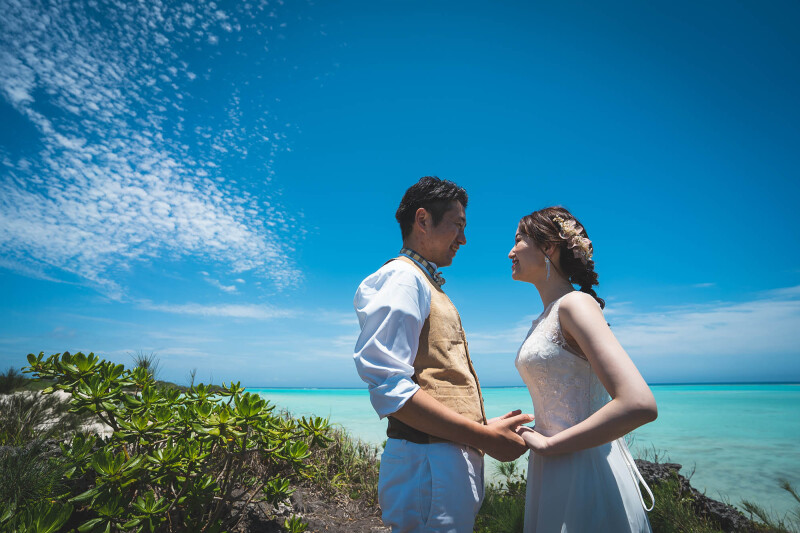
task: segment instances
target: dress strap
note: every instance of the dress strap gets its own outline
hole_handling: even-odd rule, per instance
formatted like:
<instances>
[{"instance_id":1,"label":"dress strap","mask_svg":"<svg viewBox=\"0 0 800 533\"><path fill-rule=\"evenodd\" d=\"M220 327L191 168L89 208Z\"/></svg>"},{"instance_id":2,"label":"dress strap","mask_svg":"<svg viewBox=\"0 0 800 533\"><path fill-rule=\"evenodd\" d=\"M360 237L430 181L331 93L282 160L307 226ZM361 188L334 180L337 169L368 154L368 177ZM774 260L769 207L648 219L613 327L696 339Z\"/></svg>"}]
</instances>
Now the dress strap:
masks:
<instances>
[{"instance_id":1,"label":"dress strap","mask_svg":"<svg viewBox=\"0 0 800 533\"><path fill-rule=\"evenodd\" d=\"M640 498L640 501L645 511L649 512L653 510L655 502L653 493L647 484L639 471L631 454L623 438L619 438L617 443L621 451L629 472L632 477ZM649 509L646 504L641 489L642 485L648 494L651 501Z\"/></svg>"}]
</instances>

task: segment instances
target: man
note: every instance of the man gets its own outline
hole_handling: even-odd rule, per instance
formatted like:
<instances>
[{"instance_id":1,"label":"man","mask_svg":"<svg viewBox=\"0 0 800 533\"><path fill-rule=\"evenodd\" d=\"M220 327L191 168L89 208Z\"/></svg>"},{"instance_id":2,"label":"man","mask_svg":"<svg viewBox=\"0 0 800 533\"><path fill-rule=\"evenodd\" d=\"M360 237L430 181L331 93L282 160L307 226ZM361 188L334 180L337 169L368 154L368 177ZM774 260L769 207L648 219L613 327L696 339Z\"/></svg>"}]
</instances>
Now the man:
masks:
<instances>
[{"instance_id":1,"label":"man","mask_svg":"<svg viewBox=\"0 0 800 533\"><path fill-rule=\"evenodd\" d=\"M532 421L532 417L515 411L487 423L479 383L469 356L460 317L441 287L444 281L437 268L450 265L460 246L467 244L465 235L467 195L464 189L451 182L434 177L424 177L406 191L396 215L401 228L403 247L399 255L361 282L353 302L362 328L353 354L359 375L369 386L371 402L380 417L388 417L387 441L381 460L378 491L384 522L395 531L429 531L470 532L483 498L484 487L482 450L502 461L514 460L526 451L524 441L513 431L521 424Z\"/></svg>"}]
</instances>

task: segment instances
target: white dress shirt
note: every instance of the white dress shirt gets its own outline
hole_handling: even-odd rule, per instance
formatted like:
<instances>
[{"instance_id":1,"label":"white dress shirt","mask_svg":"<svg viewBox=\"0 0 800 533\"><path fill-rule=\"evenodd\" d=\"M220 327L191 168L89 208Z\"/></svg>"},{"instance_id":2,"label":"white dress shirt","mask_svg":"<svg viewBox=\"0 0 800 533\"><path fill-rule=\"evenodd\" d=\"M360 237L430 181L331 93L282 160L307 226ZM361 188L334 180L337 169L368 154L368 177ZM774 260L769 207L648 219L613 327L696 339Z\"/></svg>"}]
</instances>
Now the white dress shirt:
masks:
<instances>
[{"instance_id":1,"label":"white dress shirt","mask_svg":"<svg viewBox=\"0 0 800 533\"><path fill-rule=\"evenodd\" d=\"M354 299L354 305L362 331L355 346L354 359L359 375L368 385L371 403L379 416L383 418L399 410L420 387L412 379L414 372L413 364L418 350L420 332L430 313L431 293L425 274L413 265L400 261L391 261L363 281L357 289Z\"/></svg>"}]
</instances>

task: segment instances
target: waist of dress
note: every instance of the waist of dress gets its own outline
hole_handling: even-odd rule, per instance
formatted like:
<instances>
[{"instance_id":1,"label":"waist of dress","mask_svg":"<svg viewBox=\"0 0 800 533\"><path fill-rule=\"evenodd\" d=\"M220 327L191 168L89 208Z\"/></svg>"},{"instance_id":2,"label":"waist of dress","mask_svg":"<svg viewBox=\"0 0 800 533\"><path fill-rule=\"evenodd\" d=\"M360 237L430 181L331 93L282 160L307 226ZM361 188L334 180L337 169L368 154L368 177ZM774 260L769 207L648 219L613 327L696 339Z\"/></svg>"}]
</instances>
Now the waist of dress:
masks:
<instances>
[{"instance_id":1,"label":"waist of dress","mask_svg":"<svg viewBox=\"0 0 800 533\"><path fill-rule=\"evenodd\" d=\"M617 446L625 464L627 470L630 475L638 493L640 502L644 509L648 512L654 508L654 495L639 471L623 437L611 442L611 444ZM546 437L550 437L568 428L554 428L542 427L538 424L533 427L533 430ZM642 486L647 493L651 502L650 506L647 505L642 494Z\"/></svg>"}]
</instances>

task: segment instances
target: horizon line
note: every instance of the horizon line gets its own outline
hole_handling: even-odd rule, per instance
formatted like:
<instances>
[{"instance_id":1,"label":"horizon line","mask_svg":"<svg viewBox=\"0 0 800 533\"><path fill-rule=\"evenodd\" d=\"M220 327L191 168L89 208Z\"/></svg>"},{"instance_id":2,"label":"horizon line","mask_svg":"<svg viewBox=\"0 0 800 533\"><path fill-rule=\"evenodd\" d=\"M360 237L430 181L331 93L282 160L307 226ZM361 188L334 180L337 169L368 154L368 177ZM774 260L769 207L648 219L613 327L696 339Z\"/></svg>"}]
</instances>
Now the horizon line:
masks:
<instances>
[{"instance_id":1,"label":"horizon line","mask_svg":"<svg viewBox=\"0 0 800 533\"><path fill-rule=\"evenodd\" d=\"M695 385L800 385L800 381L744 381L742 382L670 382L648 383L648 386ZM304 386L250 386L245 388L271 389L276 390L282 389L285 390L367 390L367 387L352 387L318 386L314 387ZM498 385L494 386L482 386L481 389L521 388L526 388L526 385Z\"/></svg>"}]
</instances>

